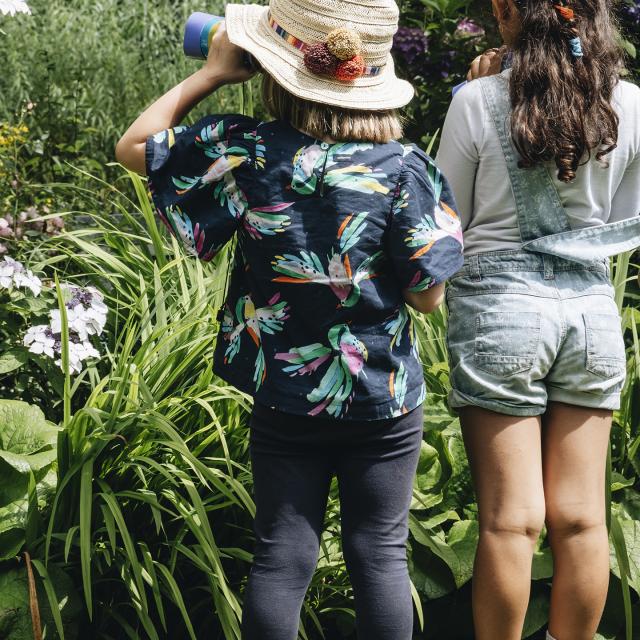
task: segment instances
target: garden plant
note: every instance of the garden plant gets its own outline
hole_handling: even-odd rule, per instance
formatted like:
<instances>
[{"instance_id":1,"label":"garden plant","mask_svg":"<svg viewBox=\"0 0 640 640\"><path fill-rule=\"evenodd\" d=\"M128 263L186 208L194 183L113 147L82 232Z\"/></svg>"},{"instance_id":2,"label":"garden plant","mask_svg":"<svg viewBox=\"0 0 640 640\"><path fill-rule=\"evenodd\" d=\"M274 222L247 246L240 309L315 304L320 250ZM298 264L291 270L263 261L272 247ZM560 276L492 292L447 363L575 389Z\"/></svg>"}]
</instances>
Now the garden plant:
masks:
<instances>
[{"instance_id":1,"label":"garden plant","mask_svg":"<svg viewBox=\"0 0 640 640\"><path fill-rule=\"evenodd\" d=\"M248 419L252 399L215 376L211 369L219 308L234 247L230 245L208 265L185 255L156 218L144 180L114 164L114 144L131 120L156 95L196 67L181 52L181 29L192 11L222 12L222 2L203 5L192 0L31 0L0 0L0 55L6 71L0 75L0 639L12 640L38 638L163 639L240 638L242 599L252 552L254 510L248 447ZM449 374L445 339L446 311L425 317L415 313L427 390L424 437L414 489L408 550L416 616L415 638L472 639L470 583L478 532L477 510L458 419L447 409ZM640 255L624 254L612 260L612 275L626 338L628 375L621 410L614 415L606 488L611 556L611 585L597 640L633 640L640 630ZM497 41L489 0L399 0L402 24L393 49L402 73L417 85L417 96L408 110L407 134L434 152L453 87L464 79L470 60ZM319 562L303 608L300 638L355 639L352 593L340 545L338 491L333 480ZM544 532L534 555L531 597L523 638L544 638L553 565ZM640 81L640 0L618 1L628 79ZM193 114L225 112L261 113L251 84L226 88Z\"/></svg>"}]
</instances>

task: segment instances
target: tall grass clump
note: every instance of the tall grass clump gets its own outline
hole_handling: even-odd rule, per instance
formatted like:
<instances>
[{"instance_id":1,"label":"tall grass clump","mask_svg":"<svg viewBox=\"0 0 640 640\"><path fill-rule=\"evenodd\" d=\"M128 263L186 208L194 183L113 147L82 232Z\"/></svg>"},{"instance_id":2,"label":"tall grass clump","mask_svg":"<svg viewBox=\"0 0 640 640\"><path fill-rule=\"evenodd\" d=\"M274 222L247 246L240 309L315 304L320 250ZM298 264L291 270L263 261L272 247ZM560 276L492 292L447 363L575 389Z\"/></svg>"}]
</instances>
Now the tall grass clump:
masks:
<instances>
[{"instance_id":1,"label":"tall grass clump","mask_svg":"<svg viewBox=\"0 0 640 640\"><path fill-rule=\"evenodd\" d=\"M214 310L222 285L223 270L205 272L201 264L188 260L158 234L140 179L132 178L145 200L134 218L123 205L120 220L94 217L93 227L70 232L56 241L58 252L82 277L101 286L112 312L108 361L90 371L64 394L70 408L65 413L64 434L59 443L59 481L46 541L46 559L65 564L75 575L84 597L91 633L99 637L202 637L204 628L219 629L220 637L238 637L239 601L236 594L249 557L244 549L254 507L248 491L249 475L246 466L246 397L218 382L210 371L215 332ZM72 396L84 387L86 399L77 404Z\"/></svg>"}]
</instances>

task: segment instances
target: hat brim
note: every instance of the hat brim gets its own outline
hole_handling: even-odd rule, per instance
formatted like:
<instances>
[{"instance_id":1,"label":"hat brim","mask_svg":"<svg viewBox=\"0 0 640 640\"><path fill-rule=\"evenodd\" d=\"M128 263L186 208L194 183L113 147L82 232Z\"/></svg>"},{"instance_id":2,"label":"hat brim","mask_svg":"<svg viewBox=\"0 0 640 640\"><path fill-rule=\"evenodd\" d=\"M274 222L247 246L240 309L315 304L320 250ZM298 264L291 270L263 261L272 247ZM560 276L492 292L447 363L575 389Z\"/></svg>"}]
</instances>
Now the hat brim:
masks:
<instances>
[{"instance_id":1,"label":"hat brim","mask_svg":"<svg viewBox=\"0 0 640 640\"><path fill-rule=\"evenodd\" d=\"M314 74L304 67L302 53L277 35L268 25L267 17L269 9L265 6L228 4L226 10L225 25L230 41L250 53L278 83L295 96L319 103L351 109L366 110L388 110L402 107L409 103L415 94L411 83L396 77L393 59L391 54L383 71L377 76L360 78L352 82L344 82Z\"/></svg>"}]
</instances>

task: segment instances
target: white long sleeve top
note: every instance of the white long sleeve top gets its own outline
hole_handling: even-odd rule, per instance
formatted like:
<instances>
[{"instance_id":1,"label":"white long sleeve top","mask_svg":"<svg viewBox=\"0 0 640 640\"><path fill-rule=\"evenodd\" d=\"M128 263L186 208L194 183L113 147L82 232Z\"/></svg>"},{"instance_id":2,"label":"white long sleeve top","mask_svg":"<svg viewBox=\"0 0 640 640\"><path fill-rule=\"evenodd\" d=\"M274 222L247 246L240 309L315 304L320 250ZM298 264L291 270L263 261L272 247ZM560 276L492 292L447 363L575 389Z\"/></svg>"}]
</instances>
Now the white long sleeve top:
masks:
<instances>
[{"instance_id":1,"label":"white long sleeve top","mask_svg":"<svg viewBox=\"0 0 640 640\"><path fill-rule=\"evenodd\" d=\"M485 105L480 83L470 82L456 93L449 108L436 161L449 181L455 196L463 228L466 255L490 251L517 249L521 244L516 214L516 205L508 175L505 159L490 115ZM620 117L618 145L607 157L608 166L604 166L593 158L578 169L576 179L568 184L558 180L554 162L549 163L549 169L569 218L572 228L577 229L605 224L640 215L640 87L622 80L614 90L613 105Z\"/></svg>"}]
</instances>

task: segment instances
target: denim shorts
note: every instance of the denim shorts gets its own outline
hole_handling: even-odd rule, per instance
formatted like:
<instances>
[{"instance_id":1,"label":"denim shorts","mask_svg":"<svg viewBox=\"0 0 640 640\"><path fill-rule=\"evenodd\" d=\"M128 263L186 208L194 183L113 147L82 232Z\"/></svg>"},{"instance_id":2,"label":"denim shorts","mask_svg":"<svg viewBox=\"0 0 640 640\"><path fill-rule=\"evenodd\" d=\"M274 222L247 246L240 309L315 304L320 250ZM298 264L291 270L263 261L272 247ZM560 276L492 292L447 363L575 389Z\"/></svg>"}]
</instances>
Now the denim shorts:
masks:
<instances>
[{"instance_id":1,"label":"denim shorts","mask_svg":"<svg viewBox=\"0 0 640 640\"><path fill-rule=\"evenodd\" d=\"M514 251L500 251L467 256L463 267L450 281L446 297L449 314L448 342L452 389L449 400L453 409L471 405L514 416L534 416L543 414L550 400L583 407L613 410L620 408L620 393L626 378L625 348L620 316L615 303L608 261L595 262L589 266L543 254Z\"/></svg>"}]
</instances>

